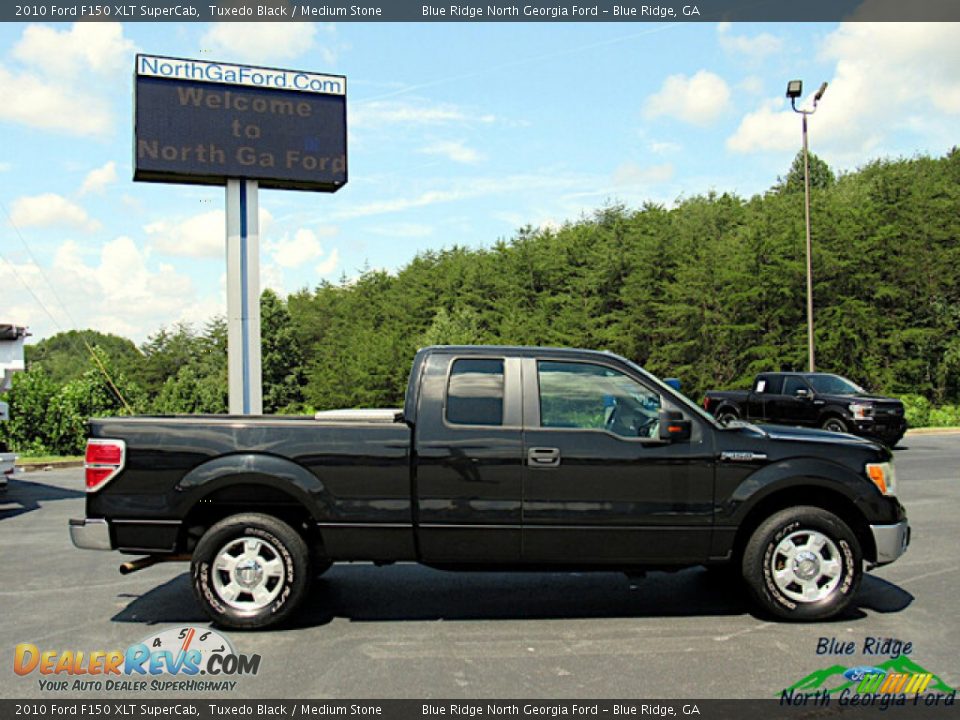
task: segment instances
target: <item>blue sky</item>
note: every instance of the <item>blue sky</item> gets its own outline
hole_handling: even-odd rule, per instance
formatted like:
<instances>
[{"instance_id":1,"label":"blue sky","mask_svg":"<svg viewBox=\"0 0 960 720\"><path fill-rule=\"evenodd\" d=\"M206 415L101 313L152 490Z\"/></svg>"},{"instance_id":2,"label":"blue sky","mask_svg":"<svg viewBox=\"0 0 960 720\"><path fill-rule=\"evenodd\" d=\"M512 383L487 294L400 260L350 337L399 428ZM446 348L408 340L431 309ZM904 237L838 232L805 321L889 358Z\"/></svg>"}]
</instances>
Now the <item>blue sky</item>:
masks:
<instances>
[{"instance_id":1,"label":"blue sky","mask_svg":"<svg viewBox=\"0 0 960 720\"><path fill-rule=\"evenodd\" d=\"M175 320L198 323L225 310L223 188L132 182L132 77L135 52L288 67L348 76L349 181L337 194L261 190L262 284L284 293L358 275L366 267L395 270L421 251L459 244L481 247L510 237L523 225L555 227L611 202L665 204L711 190L749 195L764 191L785 171L800 145L800 121L782 98L786 80L799 77L811 93L825 79L831 85L811 126L811 147L837 170L851 170L877 157L944 153L956 144L960 105L960 27L947 24L469 23L323 24L293 23L0 25L0 256L0 320L30 325L36 339L74 327L91 327L140 340Z\"/></svg>"}]
</instances>

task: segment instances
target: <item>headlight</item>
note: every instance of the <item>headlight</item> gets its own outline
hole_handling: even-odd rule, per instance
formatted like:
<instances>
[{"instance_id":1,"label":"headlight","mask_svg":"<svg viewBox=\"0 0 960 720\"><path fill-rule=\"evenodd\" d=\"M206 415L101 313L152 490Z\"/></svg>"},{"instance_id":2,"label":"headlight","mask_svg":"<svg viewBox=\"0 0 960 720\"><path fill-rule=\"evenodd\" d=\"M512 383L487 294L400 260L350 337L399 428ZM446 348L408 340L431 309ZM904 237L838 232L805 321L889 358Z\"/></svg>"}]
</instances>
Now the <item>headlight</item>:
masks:
<instances>
[{"instance_id":1,"label":"headlight","mask_svg":"<svg viewBox=\"0 0 960 720\"><path fill-rule=\"evenodd\" d=\"M854 419L866 419L872 416L873 407L871 405L856 403L852 403L849 405L849 409Z\"/></svg>"},{"instance_id":2,"label":"headlight","mask_svg":"<svg viewBox=\"0 0 960 720\"><path fill-rule=\"evenodd\" d=\"M870 463L866 465L866 473L869 478L882 494L889 496L896 496L896 477L893 462L885 462L883 463Z\"/></svg>"}]
</instances>

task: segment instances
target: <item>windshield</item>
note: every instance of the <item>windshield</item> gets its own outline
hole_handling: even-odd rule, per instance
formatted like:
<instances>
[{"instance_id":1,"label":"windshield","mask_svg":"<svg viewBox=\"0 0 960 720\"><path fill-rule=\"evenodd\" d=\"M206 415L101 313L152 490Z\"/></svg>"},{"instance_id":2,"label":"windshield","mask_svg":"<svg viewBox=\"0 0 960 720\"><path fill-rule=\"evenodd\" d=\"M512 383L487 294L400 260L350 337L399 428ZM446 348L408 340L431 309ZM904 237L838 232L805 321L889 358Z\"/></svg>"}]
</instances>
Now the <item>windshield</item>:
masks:
<instances>
[{"instance_id":1,"label":"windshield","mask_svg":"<svg viewBox=\"0 0 960 720\"><path fill-rule=\"evenodd\" d=\"M694 413L714 427L718 429L725 429L717 422L716 418L675 388L670 386L635 363L623 357L615 356L643 376L665 391L668 396L675 397L683 401L686 409Z\"/></svg>"},{"instance_id":2,"label":"windshield","mask_svg":"<svg viewBox=\"0 0 960 720\"><path fill-rule=\"evenodd\" d=\"M863 389L850 381L840 376L829 374L821 375L809 375L805 376L807 381L816 393L823 394L848 395L863 393Z\"/></svg>"}]
</instances>

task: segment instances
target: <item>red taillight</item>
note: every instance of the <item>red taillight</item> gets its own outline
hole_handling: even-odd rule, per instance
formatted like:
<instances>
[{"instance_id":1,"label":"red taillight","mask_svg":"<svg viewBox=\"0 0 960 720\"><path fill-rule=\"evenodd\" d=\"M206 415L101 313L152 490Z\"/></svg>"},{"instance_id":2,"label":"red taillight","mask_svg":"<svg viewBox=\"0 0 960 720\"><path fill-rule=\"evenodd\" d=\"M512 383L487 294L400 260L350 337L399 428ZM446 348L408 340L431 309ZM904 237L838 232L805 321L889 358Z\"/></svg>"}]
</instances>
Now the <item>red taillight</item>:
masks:
<instances>
[{"instance_id":1,"label":"red taillight","mask_svg":"<svg viewBox=\"0 0 960 720\"><path fill-rule=\"evenodd\" d=\"M96 491L121 471L125 462L125 444L123 440L101 439L89 439L87 446L85 460L85 476L86 488L88 492Z\"/></svg>"},{"instance_id":2,"label":"red taillight","mask_svg":"<svg viewBox=\"0 0 960 720\"><path fill-rule=\"evenodd\" d=\"M87 445L85 460L87 464L94 464L117 465L122 464L124 448L122 444L118 441L96 441L90 440Z\"/></svg>"}]
</instances>

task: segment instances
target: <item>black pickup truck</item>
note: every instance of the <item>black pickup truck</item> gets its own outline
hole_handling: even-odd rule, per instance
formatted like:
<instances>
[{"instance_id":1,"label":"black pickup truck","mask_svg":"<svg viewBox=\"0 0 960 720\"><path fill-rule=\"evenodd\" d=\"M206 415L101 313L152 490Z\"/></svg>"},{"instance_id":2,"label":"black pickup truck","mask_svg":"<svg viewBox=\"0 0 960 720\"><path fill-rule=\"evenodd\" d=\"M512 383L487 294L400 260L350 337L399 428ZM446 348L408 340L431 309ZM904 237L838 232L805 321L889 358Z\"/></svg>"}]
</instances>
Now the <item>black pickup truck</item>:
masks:
<instances>
[{"instance_id":1,"label":"black pickup truck","mask_svg":"<svg viewBox=\"0 0 960 720\"><path fill-rule=\"evenodd\" d=\"M201 606L219 625L237 628L264 627L284 620L305 598L311 579L339 561L417 562L444 569L554 569L641 571L703 565L725 567L743 578L762 611L786 619L821 619L840 613L857 593L864 567L891 563L906 550L910 533L904 509L898 501L891 451L867 440L815 430L720 424L696 404L629 361L604 352L518 347L431 347L416 354L403 409L330 411L311 417L122 417L91 420L86 469L86 518L70 520L70 536L77 547L146 555L121 567L129 572L162 560L190 559L193 589Z\"/></svg>"},{"instance_id":2,"label":"black pickup truck","mask_svg":"<svg viewBox=\"0 0 960 720\"><path fill-rule=\"evenodd\" d=\"M903 404L900 400L872 395L847 379L834 374L822 373L772 372L758 375L750 391L709 391L705 397L702 405L723 424L736 420L823 428L828 431L849 433L879 440L894 448L907 430Z\"/></svg>"}]
</instances>

